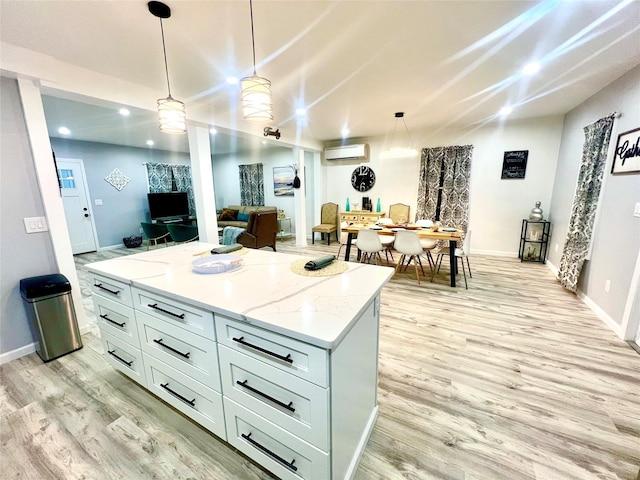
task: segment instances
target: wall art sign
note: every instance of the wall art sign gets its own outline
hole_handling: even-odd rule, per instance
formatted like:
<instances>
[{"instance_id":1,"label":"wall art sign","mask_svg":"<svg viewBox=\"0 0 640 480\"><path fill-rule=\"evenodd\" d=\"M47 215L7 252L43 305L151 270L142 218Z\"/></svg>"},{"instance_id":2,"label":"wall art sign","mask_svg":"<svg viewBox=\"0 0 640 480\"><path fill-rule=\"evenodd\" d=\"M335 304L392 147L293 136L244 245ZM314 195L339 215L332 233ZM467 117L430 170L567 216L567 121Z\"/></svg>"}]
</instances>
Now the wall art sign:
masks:
<instances>
[{"instance_id":1,"label":"wall art sign","mask_svg":"<svg viewBox=\"0 0 640 480\"><path fill-rule=\"evenodd\" d=\"M618 137L612 167L611 174L625 173L640 172L640 127L636 129L621 133Z\"/></svg>"},{"instance_id":2,"label":"wall art sign","mask_svg":"<svg viewBox=\"0 0 640 480\"><path fill-rule=\"evenodd\" d=\"M522 150L518 151L510 151L504 152L502 171L501 179L521 179L525 178L526 167L528 156L528 150Z\"/></svg>"},{"instance_id":3,"label":"wall art sign","mask_svg":"<svg viewBox=\"0 0 640 480\"><path fill-rule=\"evenodd\" d=\"M117 168L116 168L104 179L120 192L130 180L126 175Z\"/></svg>"},{"instance_id":4,"label":"wall art sign","mask_svg":"<svg viewBox=\"0 0 640 480\"><path fill-rule=\"evenodd\" d=\"M293 187L294 189L294 178L296 174L295 170L293 166L288 166L284 167L273 167L274 191L275 196L293 196L294 194Z\"/></svg>"}]
</instances>

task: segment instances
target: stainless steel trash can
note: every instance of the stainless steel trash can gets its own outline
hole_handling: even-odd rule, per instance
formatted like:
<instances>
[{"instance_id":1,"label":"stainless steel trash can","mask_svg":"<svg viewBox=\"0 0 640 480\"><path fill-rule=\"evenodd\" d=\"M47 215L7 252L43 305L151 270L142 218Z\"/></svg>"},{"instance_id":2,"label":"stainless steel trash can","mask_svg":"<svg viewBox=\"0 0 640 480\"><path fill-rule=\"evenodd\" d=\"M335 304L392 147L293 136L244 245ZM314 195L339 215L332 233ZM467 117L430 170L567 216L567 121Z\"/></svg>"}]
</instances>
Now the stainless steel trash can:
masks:
<instances>
[{"instance_id":1,"label":"stainless steel trash can","mask_svg":"<svg viewBox=\"0 0 640 480\"><path fill-rule=\"evenodd\" d=\"M47 362L64 355L82 348L82 343L71 293L71 286L67 278L61 274L46 275L26 278L20 281L20 288L26 311L34 329L34 333L37 338L37 346L36 351L43 361Z\"/></svg>"}]
</instances>

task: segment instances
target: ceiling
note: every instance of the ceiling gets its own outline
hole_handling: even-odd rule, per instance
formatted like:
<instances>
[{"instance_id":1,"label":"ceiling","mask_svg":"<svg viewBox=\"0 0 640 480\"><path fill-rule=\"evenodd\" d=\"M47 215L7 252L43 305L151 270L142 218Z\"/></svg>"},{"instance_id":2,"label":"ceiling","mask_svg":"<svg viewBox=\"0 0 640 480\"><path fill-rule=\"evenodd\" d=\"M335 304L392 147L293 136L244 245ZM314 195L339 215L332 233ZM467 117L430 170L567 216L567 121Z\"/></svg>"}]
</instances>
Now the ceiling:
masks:
<instances>
[{"instance_id":1,"label":"ceiling","mask_svg":"<svg viewBox=\"0 0 640 480\"><path fill-rule=\"evenodd\" d=\"M495 121L502 106L512 106L511 120L566 113L640 62L640 0L564 1L255 1L253 5L257 74L272 80L275 118L272 126L281 129L283 142L295 143L301 137L319 142L341 139L343 126L350 128L349 138L383 135L393 126L393 112L404 111L407 125L413 133L453 127L465 127ZM1 0L0 41L45 54L62 61L160 91L167 92L159 20L148 12L146 1L49 1ZM239 86L226 83L227 76L241 77L253 73L249 1L168 1L173 16L163 21L172 95L186 104L188 118L219 127L222 138L236 130L248 131L238 113ZM77 105L54 99L45 103L51 128L73 113L85 137L98 136L113 143L142 142L157 129L155 113L140 111L127 118L137 126L122 134L122 120L105 121L103 106L89 105L84 113L82 100ZM535 75L524 75L521 68L530 61L538 61L542 68ZM296 116L296 108L306 108L306 116ZM179 144L187 145L184 138L172 142Z\"/></svg>"}]
</instances>

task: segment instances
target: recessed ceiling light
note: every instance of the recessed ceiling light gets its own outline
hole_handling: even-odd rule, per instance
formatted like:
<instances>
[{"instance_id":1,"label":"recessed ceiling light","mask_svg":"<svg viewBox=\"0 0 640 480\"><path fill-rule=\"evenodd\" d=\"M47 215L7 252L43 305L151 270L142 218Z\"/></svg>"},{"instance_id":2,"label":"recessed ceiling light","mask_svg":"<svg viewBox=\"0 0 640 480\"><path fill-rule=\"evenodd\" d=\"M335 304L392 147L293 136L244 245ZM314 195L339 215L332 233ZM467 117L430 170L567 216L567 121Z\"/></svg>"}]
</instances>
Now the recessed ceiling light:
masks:
<instances>
[{"instance_id":1,"label":"recessed ceiling light","mask_svg":"<svg viewBox=\"0 0 640 480\"><path fill-rule=\"evenodd\" d=\"M502 108L499 113L500 113L500 115L504 116L508 115L512 112L512 108L508 106L506 106Z\"/></svg>"},{"instance_id":2,"label":"recessed ceiling light","mask_svg":"<svg viewBox=\"0 0 640 480\"><path fill-rule=\"evenodd\" d=\"M306 109L304 108L300 108L296 109L296 115L301 116L307 115L306 114Z\"/></svg>"},{"instance_id":3,"label":"recessed ceiling light","mask_svg":"<svg viewBox=\"0 0 640 480\"><path fill-rule=\"evenodd\" d=\"M66 135L70 135L71 133L71 132L67 127L61 126L63 127L59 127L58 132L59 134Z\"/></svg>"},{"instance_id":4,"label":"recessed ceiling light","mask_svg":"<svg viewBox=\"0 0 640 480\"><path fill-rule=\"evenodd\" d=\"M344 127L341 132L342 136L343 137L347 137L349 135L350 131L347 127Z\"/></svg>"},{"instance_id":5,"label":"recessed ceiling light","mask_svg":"<svg viewBox=\"0 0 640 480\"><path fill-rule=\"evenodd\" d=\"M120 110L119 108L119 114L123 116L128 116L130 115L130 111L129 110L125 108L121 108Z\"/></svg>"},{"instance_id":6,"label":"recessed ceiling light","mask_svg":"<svg viewBox=\"0 0 640 480\"><path fill-rule=\"evenodd\" d=\"M264 139L262 142L263 145L266 145L267 143L266 139L265 141Z\"/></svg>"},{"instance_id":7,"label":"recessed ceiling light","mask_svg":"<svg viewBox=\"0 0 640 480\"><path fill-rule=\"evenodd\" d=\"M217 130L213 127L211 127L209 131L211 135L215 135L217 134Z\"/></svg>"},{"instance_id":8,"label":"recessed ceiling light","mask_svg":"<svg viewBox=\"0 0 640 480\"><path fill-rule=\"evenodd\" d=\"M226 82L231 85L235 85L238 84L239 81L237 77L236 77L231 76L226 78Z\"/></svg>"},{"instance_id":9,"label":"recessed ceiling light","mask_svg":"<svg viewBox=\"0 0 640 480\"><path fill-rule=\"evenodd\" d=\"M522 72L527 75L532 75L540 71L541 67L539 63L535 62L531 62L524 66Z\"/></svg>"},{"instance_id":10,"label":"recessed ceiling light","mask_svg":"<svg viewBox=\"0 0 640 480\"><path fill-rule=\"evenodd\" d=\"M151 146L155 145L154 144L154 141L152 140L147 140L146 143L146 145Z\"/></svg>"}]
</instances>

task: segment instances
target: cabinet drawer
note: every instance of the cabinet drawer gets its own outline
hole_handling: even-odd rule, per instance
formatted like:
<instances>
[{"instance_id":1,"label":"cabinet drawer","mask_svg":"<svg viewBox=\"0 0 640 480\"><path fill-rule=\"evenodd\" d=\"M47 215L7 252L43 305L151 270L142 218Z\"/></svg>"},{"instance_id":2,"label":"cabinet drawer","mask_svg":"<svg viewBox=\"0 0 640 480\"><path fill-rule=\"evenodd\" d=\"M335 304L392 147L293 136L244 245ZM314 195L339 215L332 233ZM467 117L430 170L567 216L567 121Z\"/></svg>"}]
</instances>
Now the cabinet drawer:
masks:
<instances>
[{"instance_id":1,"label":"cabinet drawer","mask_svg":"<svg viewBox=\"0 0 640 480\"><path fill-rule=\"evenodd\" d=\"M110 363L112 367L120 371L130 377L130 378L144 386L147 386L141 350L115 337L104 331L101 331L101 339L105 352L106 359Z\"/></svg>"},{"instance_id":2,"label":"cabinet drawer","mask_svg":"<svg viewBox=\"0 0 640 480\"><path fill-rule=\"evenodd\" d=\"M126 283L96 274L91 274L91 287L92 293L98 294L127 306L133 306L132 293L130 285Z\"/></svg>"},{"instance_id":3,"label":"cabinet drawer","mask_svg":"<svg viewBox=\"0 0 640 480\"><path fill-rule=\"evenodd\" d=\"M218 342L285 371L323 387L328 387L328 356L325 350L288 337L230 319L220 315L216 315L216 326Z\"/></svg>"},{"instance_id":4,"label":"cabinet drawer","mask_svg":"<svg viewBox=\"0 0 640 480\"><path fill-rule=\"evenodd\" d=\"M148 389L181 412L185 414L210 431L226 441L226 432L222 402L222 395L185 375L174 368L150 356L145 355L145 369Z\"/></svg>"},{"instance_id":5,"label":"cabinet drawer","mask_svg":"<svg viewBox=\"0 0 640 480\"><path fill-rule=\"evenodd\" d=\"M284 480L325 480L330 478L330 460L328 454L303 441L225 397L224 399L225 413L229 443Z\"/></svg>"},{"instance_id":6,"label":"cabinet drawer","mask_svg":"<svg viewBox=\"0 0 640 480\"><path fill-rule=\"evenodd\" d=\"M171 323L178 325L182 328L194 333L215 341L215 333L213 323L213 314L210 312L173 299L133 287L134 307L138 310Z\"/></svg>"},{"instance_id":7,"label":"cabinet drawer","mask_svg":"<svg viewBox=\"0 0 640 480\"><path fill-rule=\"evenodd\" d=\"M306 381L232 349L221 345L219 351L224 395L324 451L329 451L328 424L329 390Z\"/></svg>"},{"instance_id":8,"label":"cabinet drawer","mask_svg":"<svg viewBox=\"0 0 640 480\"><path fill-rule=\"evenodd\" d=\"M221 392L217 347L215 342L187 331L178 326L156 318L143 312L138 312L137 317L141 348L145 354L151 355L216 391Z\"/></svg>"},{"instance_id":9,"label":"cabinet drawer","mask_svg":"<svg viewBox=\"0 0 640 480\"><path fill-rule=\"evenodd\" d=\"M93 298L97 323L101 330L132 345L139 349L139 343L138 330L136 326L136 320L133 308L116 302L100 295L93 294Z\"/></svg>"}]
</instances>

